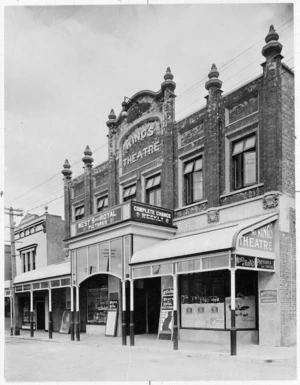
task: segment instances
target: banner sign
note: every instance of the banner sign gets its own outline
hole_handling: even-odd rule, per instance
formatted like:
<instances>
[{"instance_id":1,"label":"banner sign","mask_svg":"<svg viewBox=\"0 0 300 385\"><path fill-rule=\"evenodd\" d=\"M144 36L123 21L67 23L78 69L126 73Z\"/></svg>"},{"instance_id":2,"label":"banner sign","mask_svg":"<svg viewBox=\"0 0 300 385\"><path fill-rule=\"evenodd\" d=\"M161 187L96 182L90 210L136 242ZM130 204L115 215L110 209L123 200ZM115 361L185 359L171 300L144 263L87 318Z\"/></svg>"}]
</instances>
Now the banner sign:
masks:
<instances>
[{"instance_id":1,"label":"banner sign","mask_svg":"<svg viewBox=\"0 0 300 385\"><path fill-rule=\"evenodd\" d=\"M274 223L270 223L264 226L249 233L242 235L239 240L239 246L244 248L272 252L274 251Z\"/></svg>"},{"instance_id":2,"label":"banner sign","mask_svg":"<svg viewBox=\"0 0 300 385\"><path fill-rule=\"evenodd\" d=\"M171 288L167 289L163 289L162 295L161 306L159 325L158 335L158 339L162 339L171 340L173 335L173 315L174 303L173 290L174 289Z\"/></svg>"},{"instance_id":3,"label":"banner sign","mask_svg":"<svg viewBox=\"0 0 300 385\"><path fill-rule=\"evenodd\" d=\"M277 303L277 290L261 290L260 293L260 303Z\"/></svg>"},{"instance_id":4,"label":"banner sign","mask_svg":"<svg viewBox=\"0 0 300 385\"><path fill-rule=\"evenodd\" d=\"M121 220L122 219L121 214L121 207L117 207L113 209L93 216L82 220L77 222L76 225L76 234L79 234L88 231L105 227L113 223Z\"/></svg>"},{"instance_id":5,"label":"banner sign","mask_svg":"<svg viewBox=\"0 0 300 385\"><path fill-rule=\"evenodd\" d=\"M132 206L131 218L137 221L168 226L171 226L173 222L173 213L171 210L150 206L145 205L141 203L132 202Z\"/></svg>"}]
</instances>

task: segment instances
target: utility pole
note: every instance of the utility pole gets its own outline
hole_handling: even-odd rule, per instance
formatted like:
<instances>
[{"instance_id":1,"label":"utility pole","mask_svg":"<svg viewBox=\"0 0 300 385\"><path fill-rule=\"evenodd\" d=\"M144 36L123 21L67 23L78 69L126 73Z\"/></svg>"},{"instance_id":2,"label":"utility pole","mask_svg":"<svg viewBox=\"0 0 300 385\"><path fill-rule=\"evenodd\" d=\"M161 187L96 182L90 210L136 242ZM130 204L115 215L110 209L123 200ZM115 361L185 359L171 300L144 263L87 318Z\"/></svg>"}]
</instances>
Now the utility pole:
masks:
<instances>
[{"instance_id":1,"label":"utility pole","mask_svg":"<svg viewBox=\"0 0 300 385\"><path fill-rule=\"evenodd\" d=\"M12 313L13 323L11 329L11 335L20 335L18 319L19 315L18 308L18 302L13 285L14 280L16 275L16 261L15 238L15 233L14 216L23 216L23 210L18 209L14 209L11 207L9 208L4 208L9 212L4 212L10 216L10 231L11 253L11 275L12 273L11 282L11 289L12 297L11 295L12 301L11 308L13 309Z\"/></svg>"}]
</instances>

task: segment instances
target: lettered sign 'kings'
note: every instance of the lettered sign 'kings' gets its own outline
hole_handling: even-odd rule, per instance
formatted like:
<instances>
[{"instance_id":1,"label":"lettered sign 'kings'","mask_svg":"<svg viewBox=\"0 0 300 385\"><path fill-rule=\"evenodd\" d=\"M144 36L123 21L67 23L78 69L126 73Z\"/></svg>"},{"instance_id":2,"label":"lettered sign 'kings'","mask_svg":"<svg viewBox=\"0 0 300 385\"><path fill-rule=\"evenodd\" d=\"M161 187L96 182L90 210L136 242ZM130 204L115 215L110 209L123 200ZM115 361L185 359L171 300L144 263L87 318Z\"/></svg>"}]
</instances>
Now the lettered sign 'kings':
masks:
<instances>
[{"instance_id":1,"label":"lettered sign 'kings'","mask_svg":"<svg viewBox=\"0 0 300 385\"><path fill-rule=\"evenodd\" d=\"M242 235L239 240L239 247L250 249L254 249L267 252L274 252L274 223L270 223L260 228L256 229L249 233Z\"/></svg>"},{"instance_id":2,"label":"lettered sign 'kings'","mask_svg":"<svg viewBox=\"0 0 300 385\"><path fill-rule=\"evenodd\" d=\"M160 122L157 120L144 123L134 129L126 138L123 143L122 150L122 165L125 169L137 162L142 163L147 160L152 154L156 154L160 152L161 148L161 142L160 135L161 131Z\"/></svg>"}]
</instances>

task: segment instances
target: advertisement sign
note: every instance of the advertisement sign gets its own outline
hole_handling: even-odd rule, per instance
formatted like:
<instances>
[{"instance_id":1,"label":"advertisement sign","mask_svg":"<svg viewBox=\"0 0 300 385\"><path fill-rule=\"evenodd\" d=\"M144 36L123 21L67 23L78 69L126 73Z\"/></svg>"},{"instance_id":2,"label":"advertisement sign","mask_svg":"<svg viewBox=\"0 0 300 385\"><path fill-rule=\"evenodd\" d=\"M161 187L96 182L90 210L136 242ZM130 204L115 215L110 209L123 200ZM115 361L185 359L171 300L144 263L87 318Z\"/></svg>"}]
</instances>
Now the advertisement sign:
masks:
<instances>
[{"instance_id":1,"label":"advertisement sign","mask_svg":"<svg viewBox=\"0 0 300 385\"><path fill-rule=\"evenodd\" d=\"M236 258L236 266L243 267L251 268L255 268L255 257L241 256L237 255Z\"/></svg>"},{"instance_id":2,"label":"advertisement sign","mask_svg":"<svg viewBox=\"0 0 300 385\"><path fill-rule=\"evenodd\" d=\"M158 336L159 339L165 339L170 340L172 339L173 331L173 311L174 307L173 300L173 289L163 289L162 295L161 306L159 325Z\"/></svg>"},{"instance_id":3,"label":"advertisement sign","mask_svg":"<svg viewBox=\"0 0 300 385\"><path fill-rule=\"evenodd\" d=\"M76 234L84 233L84 232L92 230L101 228L109 225L113 223L121 220L121 207L118 207L111 210L105 212L99 213L91 217L84 219L81 220L76 223Z\"/></svg>"},{"instance_id":4,"label":"advertisement sign","mask_svg":"<svg viewBox=\"0 0 300 385\"><path fill-rule=\"evenodd\" d=\"M131 218L137 221L168 226L171 226L173 221L173 212L170 210L145 205L145 204L134 202L132 202L132 209Z\"/></svg>"},{"instance_id":5,"label":"advertisement sign","mask_svg":"<svg viewBox=\"0 0 300 385\"><path fill-rule=\"evenodd\" d=\"M260 303L277 303L277 290L261 290L260 293Z\"/></svg>"},{"instance_id":6,"label":"advertisement sign","mask_svg":"<svg viewBox=\"0 0 300 385\"><path fill-rule=\"evenodd\" d=\"M224 303L193 303L187 304L181 303L181 313L182 327L197 328L222 329L224 329L225 318L224 315Z\"/></svg>"}]
</instances>

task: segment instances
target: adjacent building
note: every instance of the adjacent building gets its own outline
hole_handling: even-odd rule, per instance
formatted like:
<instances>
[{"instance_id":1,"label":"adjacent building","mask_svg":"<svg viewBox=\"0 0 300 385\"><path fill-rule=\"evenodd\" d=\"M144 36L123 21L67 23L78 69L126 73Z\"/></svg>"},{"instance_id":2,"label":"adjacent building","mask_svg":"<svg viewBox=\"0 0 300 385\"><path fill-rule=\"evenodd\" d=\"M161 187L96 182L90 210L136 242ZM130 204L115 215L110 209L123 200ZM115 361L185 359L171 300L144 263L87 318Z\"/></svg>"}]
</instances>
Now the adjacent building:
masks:
<instances>
[{"instance_id":1,"label":"adjacent building","mask_svg":"<svg viewBox=\"0 0 300 385\"><path fill-rule=\"evenodd\" d=\"M59 331L61 324L63 313L70 308L70 262L67 257L63 242L65 225L63 220L58 216L49 214L46 207L46 212L40 216L27 213L15 230L16 250L16 276L14 280L14 285L17 304L16 314L18 327L22 329L39 329L47 331Z\"/></svg>"}]
</instances>

